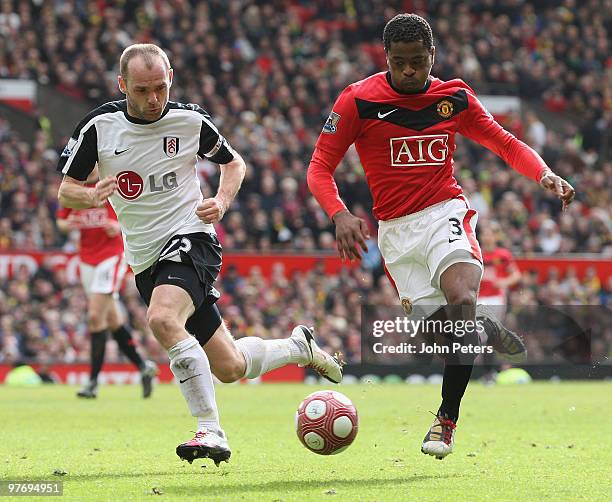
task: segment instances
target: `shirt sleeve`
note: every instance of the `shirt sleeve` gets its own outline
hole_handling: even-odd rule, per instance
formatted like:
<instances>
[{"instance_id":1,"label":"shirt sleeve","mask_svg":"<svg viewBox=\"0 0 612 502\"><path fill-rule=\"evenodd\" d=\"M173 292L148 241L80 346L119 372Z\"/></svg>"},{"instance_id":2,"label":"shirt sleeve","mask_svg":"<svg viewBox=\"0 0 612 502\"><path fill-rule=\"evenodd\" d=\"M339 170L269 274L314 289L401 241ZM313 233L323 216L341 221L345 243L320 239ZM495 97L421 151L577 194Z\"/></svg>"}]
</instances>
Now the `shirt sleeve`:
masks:
<instances>
[{"instance_id":1,"label":"shirt sleeve","mask_svg":"<svg viewBox=\"0 0 612 502\"><path fill-rule=\"evenodd\" d=\"M62 152L58 163L57 170L63 174L80 181L85 181L94 168L98 160L97 141L97 133L95 123L89 116L82 121L78 125Z\"/></svg>"},{"instance_id":2,"label":"shirt sleeve","mask_svg":"<svg viewBox=\"0 0 612 502\"><path fill-rule=\"evenodd\" d=\"M505 249L504 252L504 265L505 273L509 275L512 271L517 265L515 258L509 250Z\"/></svg>"},{"instance_id":3,"label":"shirt sleeve","mask_svg":"<svg viewBox=\"0 0 612 502\"><path fill-rule=\"evenodd\" d=\"M472 91L468 89L468 109L463 113L459 126L458 132L492 151L519 173L534 180L539 182L543 173L547 169L547 165L537 152L502 127L485 108Z\"/></svg>"},{"instance_id":4,"label":"shirt sleeve","mask_svg":"<svg viewBox=\"0 0 612 502\"><path fill-rule=\"evenodd\" d=\"M227 164L235 158L236 153L225 138L220 133L207 112L197 105L193 105L194 109L201 114L201 124L199 145L198 154L201 158L205 158L217 164Z\"/></svg>"},{"instance_id":5,"label":"shirt sleeve","mask_svg":"<svg viewBox=\"0 0 612 502\"><path fill-rule=\"evenodd\" d=\"M318 139L308 168L307 179L309 189L330 218L339 212L348 209L339 196L338 187L332 175L350 146L356 139L359 133L361 125L356 106L352 87L348 86L342 93L336 101Z\"/></svg>"},{"instance_id":6,"label":"shirt sleeve","mask_svg":"<svg viewBox=\"0 0 612 502\"><path fill-rule=\"evenodd\" d=\"M67 219L70 214L73 210L69 208L59 207L56 212L56 219L60 220Z\"/></svg>"}]
</instances>

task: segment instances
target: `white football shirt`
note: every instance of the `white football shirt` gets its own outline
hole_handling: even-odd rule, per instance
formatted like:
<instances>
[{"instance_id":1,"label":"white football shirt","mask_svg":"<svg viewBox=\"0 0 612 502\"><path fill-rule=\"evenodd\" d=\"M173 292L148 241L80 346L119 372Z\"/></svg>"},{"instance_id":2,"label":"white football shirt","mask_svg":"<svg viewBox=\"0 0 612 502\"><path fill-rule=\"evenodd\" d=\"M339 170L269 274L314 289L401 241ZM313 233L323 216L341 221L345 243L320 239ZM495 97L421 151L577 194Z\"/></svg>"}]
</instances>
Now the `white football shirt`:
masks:
<instances>
[{"instance_id":1,"label":"white football shirt","mask_svg":"<svg viewBox=\"0 0 612 502\"><path fill-rule=\"evenodd\" d=\"M213 225L204 223L195 215L196 207L203 199L196 170L197 155L219 164L225 164L234 159L234 151L212 122L210 116L198 105L169 102L160 118L152 123L128 116L126 100L105 103L91 112L80 122L60 157L57 171L83 182L94 168L97 162L101 179L110 175L118 178L118 189L109 199L116 213L124 237L126 258L136 275L155 263L163 246L173 235L200 232L215 233Z\"/></svg>"}]
</instances>

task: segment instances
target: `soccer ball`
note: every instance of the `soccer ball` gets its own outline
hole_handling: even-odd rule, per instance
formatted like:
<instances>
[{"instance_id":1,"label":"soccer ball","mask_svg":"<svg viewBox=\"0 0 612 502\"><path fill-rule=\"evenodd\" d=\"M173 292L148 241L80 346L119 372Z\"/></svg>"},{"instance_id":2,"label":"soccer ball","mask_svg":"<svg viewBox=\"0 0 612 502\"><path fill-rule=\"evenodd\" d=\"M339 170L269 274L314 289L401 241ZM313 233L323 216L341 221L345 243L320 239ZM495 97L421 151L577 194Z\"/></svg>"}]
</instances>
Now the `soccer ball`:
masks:
<instances>
[{"instance_id":1,"label":"soccer ball","mask_svg":"<svg viewBox=\"0 0 612 502\"><path fill-rule=\"evenodd\" d=\"M358 417L357 412L350 399L343 394L335 391L318 391L307 396L298 407L295 418L297 435L304 446L312 452L322 455L332 455L342 452L354 441L358 430Z\"/></svg>"}]
</instances>

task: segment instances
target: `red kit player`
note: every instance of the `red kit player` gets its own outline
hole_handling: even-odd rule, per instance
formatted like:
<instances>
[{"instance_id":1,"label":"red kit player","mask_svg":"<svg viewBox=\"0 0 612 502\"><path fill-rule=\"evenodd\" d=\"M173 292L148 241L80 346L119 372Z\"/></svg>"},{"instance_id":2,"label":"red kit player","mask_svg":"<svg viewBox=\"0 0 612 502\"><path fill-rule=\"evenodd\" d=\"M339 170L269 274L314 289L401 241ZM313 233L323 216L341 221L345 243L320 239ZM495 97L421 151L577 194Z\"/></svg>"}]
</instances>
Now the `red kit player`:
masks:
<instances>
[{"instance_id":1,"label":"red kit player","mask_svg":"<svg viewBox=\"0 0 612 502\"><path fill-rule=\"evenodd\" d=\"M499 230L499 223L492 221L480 227L479 236L482 246L482 253L484 269L478 297L479 303L492 306L499 310L498 317L502 318L506 310L508 290L520 282L521 274L510 250L499 246L497 237Z\"/></svg>"},{"instance_id":2,"label":"red kit player","mask_svg":"<svg viewBox=\"0 0 612 502\"><path fill-rule=\"evenodd\" d=\"M83 287L88 297L88 324L90 332L91 350L91 361L90 380L77 395L84 398L97 398L98 375L103 365L108 330L111 332L121 351L140 370L143 389L143 397L147 398L151 395L153 378L157 371L156 365L151 361L144 360L137 351L130 331L126 328L118 302L118 293L127 269L124 257L123 241L117 218L108 200L103 207L98 207L75 210L61 207L57 213L57 222L59 230L66 232L77 229L80 231L80 276Z\"/></svg>"},{"instance_id":3,"label":"red kit player","mask_svg":"<svg viewBox=\"0 0 612 502\"><path fill-rule=\"evenodd\" d=\"M317 142L308 171L308 184L313 194L335 224L338 250L342 258L359 259L369 237L365 221L351 214L339 196L333 173L350 145L354 144L359 155L373 199L373 214L379 221L378 244L389 274L394 282L403 305L408 312L415 306L456 305L461 309L439 309L434 316L447 315L447 311L461 311L449 320L475 323L477 315L483 321L484 333L471 332L460 339L462 344L479 344L479 336L487 335L489 345L503 355L517 358L526 352L520 337L504 328L490 310L476 306L482 270L482 256L474 231L477 217L453 175L453 153L455 149L455 134L460 133L493 151L517 171L560 197L564 207L572 201L575 192L567 182L553 173L535 151L503 129L480 103L472 89L462 80L443 81L430 75L435 57L431 28L425 19L413 14L400 14L388 22L382 35L389 69L348 86L338 98ZM441 459L452 452L454 435L460 404L472 371L474 355L458 362L447 356L442 387L442 404L421 448L423 452Z\"/></svg>"},{"instance_id":4,"label":"red kit player","mask_svg":"<svg viewBox=\"0 0 612 502\"><path fill-rule=\"evenodd\" d=\"M498 246L499 224L495 221L489 221L479 226L479 240L481 244L484 270L480 284L478 299L479 304L490 306L497 318L503 321L506 312L509 289L516 285L521 280L521 273L509 249ZM496 373L495 354L485 353L482 359L482 366L485 372L483 378L484 383L495 383Z\"/></svg>"}]
</instances>

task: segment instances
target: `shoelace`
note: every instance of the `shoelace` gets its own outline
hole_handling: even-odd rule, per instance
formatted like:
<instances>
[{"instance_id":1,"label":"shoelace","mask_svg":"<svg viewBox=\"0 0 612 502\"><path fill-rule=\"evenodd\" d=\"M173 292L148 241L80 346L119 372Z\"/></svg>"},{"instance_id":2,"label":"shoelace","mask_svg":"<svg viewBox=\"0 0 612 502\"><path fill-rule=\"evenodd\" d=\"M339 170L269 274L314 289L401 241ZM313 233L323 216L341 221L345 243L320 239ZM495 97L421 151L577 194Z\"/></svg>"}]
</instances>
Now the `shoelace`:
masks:
<instances>
[{"instance_id":1,"label":"shoelace","mask_svg":"<svg viewBox=\"0 0 612 502\"><path fill-rule=\"evenodd\" d=\"M456 428L456 424L452 420L439 416L437 418L439 422L440 428L441 426L441 431L440 435L443 442L448 445L451 443L453 430Z\"/></svg>"},{"instance_id":2,"label":"shoelace","mask_svg":"<svg viewBox=\"0 0 612 502\"><path fill-rule=\"evenodd\" d=\"M313 362L312 362L304 367L310 368L314 370L323 376L328 376L328 374L323 367ZM336 352L332 357L335 361L340 367L344 366L346 364L343 358L343 354L340 352Z\"/></svg>"},{"instance_id":3,"label":"shoelace","mask_svg":"<svg viewBox=\"0 0 612 502\"><path fill-rule=\"evenodd\" d=\"M195 440L210 439L208 440L213 442L208 444L218 444L218 442L214 438L210 438L210 436L209 431L197 431L194 436L195 437L191 440L193 441Z\"/></svg>"},{"instance_id":4,"label":"shoelace","mask_svg":"<svg viewBox=\"0 0 612 502\"><path fill-rule=\"evenodd\" d=\"M321 375L323 376L327 376L327 373L324 368L313 362L306 366L307 368L311 368Z\"/></svg>"}]
</instances>

